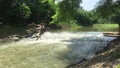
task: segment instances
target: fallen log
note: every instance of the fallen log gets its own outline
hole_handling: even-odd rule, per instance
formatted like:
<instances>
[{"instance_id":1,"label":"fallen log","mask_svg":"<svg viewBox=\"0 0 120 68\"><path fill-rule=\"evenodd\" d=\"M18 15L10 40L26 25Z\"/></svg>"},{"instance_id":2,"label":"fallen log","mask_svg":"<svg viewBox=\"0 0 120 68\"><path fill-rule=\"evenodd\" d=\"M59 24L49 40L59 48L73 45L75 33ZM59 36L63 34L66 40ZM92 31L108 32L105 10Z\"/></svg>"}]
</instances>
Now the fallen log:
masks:
<instances>
[{"instance_id":1,"label":"fallen log","mask_svg":"<svg viewBox=\"0 0 120 68\"><path fill-rule=\"evenodd\" d=\"M119 37L119 32L103 32L103 35L109 37Z\"/></svg>"}]
</instances>

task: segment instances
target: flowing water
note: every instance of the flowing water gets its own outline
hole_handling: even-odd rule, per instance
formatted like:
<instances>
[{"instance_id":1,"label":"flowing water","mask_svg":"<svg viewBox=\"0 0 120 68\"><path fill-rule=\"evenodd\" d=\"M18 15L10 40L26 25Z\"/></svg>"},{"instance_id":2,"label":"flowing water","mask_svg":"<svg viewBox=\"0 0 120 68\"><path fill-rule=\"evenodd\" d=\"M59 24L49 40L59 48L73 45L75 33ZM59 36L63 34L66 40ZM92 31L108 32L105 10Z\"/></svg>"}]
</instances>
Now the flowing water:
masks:
<instances>
[{"instance_id":1,"label":"flowing water","mask_svg":"<svg viewBox=\"0 0 120 68\"><path fill-rule=\"evenodd\" d=\"M34 40L36 39L26 38L25 38L17 42L11 41L13 42L0 43L0 68L65 68L69 65L80 61L81 60L85 58L88 59L94 58L93 57L97 51L102 50L107 44L110 40L115 39L113 38L104 37L102 33L100 32L75 32L77 33L69 32L61 32L55 33L47 32L43 35L42 35L41 39L37 41Z\"/></svg>"}]
</instances>

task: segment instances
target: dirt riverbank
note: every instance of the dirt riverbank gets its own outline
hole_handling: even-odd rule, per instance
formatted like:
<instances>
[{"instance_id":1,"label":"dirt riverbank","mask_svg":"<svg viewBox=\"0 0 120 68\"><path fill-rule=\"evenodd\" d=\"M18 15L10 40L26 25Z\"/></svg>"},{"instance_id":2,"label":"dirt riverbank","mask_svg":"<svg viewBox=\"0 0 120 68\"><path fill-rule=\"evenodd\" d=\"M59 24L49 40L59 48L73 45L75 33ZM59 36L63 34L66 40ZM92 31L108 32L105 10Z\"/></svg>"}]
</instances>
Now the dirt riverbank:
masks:
<instances>
[{"instance_id":1,"label":"dirt riverbank","mask_svg":"<svg viewBox=\"0 0 120 68\"><path fill-rule=\"evenodd\" d=\"M118 53L120 52L119 48L120 50L120 43L119 39L114 39L116 40L112 40L109 44L108 42L108 46L104 48L104 50L97 52L95 57L93 59L89 60L86 61L78 64L74 66L69 67L72 68L117 68L117 65L120 64L120 59Z\"/></svg>"}]
</instances>

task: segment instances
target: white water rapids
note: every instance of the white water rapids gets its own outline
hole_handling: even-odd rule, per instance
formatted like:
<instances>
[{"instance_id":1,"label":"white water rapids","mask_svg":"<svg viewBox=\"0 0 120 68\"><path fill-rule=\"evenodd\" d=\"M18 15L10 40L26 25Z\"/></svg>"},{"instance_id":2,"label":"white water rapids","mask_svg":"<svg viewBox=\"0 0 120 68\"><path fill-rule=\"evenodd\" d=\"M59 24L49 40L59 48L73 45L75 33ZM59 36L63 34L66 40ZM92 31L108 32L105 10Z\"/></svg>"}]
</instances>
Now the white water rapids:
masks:
<instances>
[{"instance_id":1,"label":"white water rapids","mask_svg":"<svg viewBox=\"0 0 120 68\"><path fill-rule=\"evenodd\" d=\"M17 42L12 41L14 42L2 43L0 45L0 68L65 68L69 65L80 61L81 60L85 58L85 59L89 59L93 58L96 52L101 50L105 47L106 47L108 42L116 38L108 37L104 37L103 34L104 33L98 32L63 32L54 33L50 32L46 32L46 33L42 35L41 39L37 41L34 40L36 39L26 38L25 38Z\"/></svg>"}]
</instances>

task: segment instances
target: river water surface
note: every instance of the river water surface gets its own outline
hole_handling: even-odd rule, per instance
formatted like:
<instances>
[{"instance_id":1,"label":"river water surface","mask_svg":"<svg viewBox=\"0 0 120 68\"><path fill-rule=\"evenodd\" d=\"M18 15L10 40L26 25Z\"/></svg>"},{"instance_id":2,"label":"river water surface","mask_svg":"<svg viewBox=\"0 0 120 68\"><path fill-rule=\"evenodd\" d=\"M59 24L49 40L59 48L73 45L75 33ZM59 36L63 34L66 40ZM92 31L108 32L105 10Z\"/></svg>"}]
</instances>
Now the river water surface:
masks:
<instances>
[{"instance_id":1,"label":"river water surface","mask_svg":"<svg viewBox=\"0 0 120 68\"><path fill-rule=\"evenodd\" d=\"M96 52L103 49L106 45L107 47L107 43L113 39L115 38L106 37L105 38L101 32L66 32L56 32L58 33L52 32L47 32L43 35L42 35L41 39L37 41L35 39L29 38L25 38L19 41L15 42L14 41L5 43L0 43L0 68L65 68L69 65L75 63L76 63L83 59L89 59L93 58Z\"/></svg>"}]
</instances>

